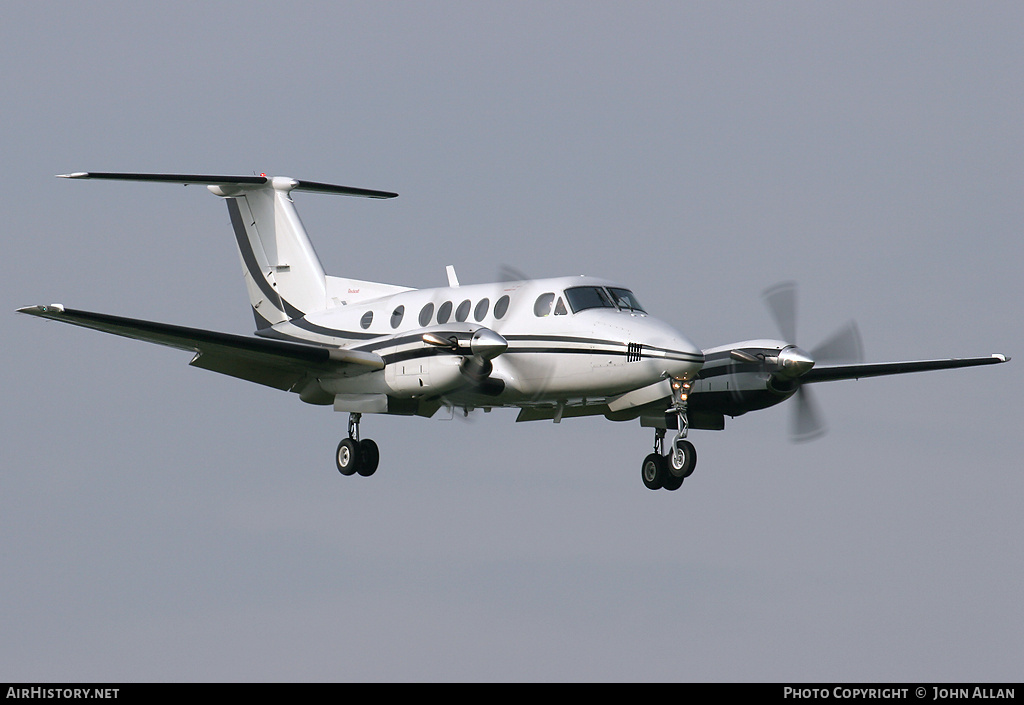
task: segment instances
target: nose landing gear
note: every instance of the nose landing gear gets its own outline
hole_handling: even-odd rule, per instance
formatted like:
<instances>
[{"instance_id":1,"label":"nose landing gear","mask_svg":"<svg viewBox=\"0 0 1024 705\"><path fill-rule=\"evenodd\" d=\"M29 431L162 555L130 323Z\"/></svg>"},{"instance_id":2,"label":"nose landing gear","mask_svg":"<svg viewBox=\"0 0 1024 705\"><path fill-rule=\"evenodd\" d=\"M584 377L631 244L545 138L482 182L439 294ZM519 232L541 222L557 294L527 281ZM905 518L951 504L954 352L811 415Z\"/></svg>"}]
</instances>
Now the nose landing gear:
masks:
<instances>
[{"instance_id":1,"label":"nose landing gear","mask_svg":"<svg viewBox=\"0 0 1024 705\"><path fill-rule=\"evenodd\" d=\"M372 439L359 439L359 425L362 414L354 413L349 415L348 428L349 437L342 440L337 447L336 457L337 468L342 475L349 476L357 473L362 476L372 476L377 469L379 461L379 450L377 445Z\"/></svg>"},{"instance_id":2,"label":"nose landing gear","mask_svg":"<svg viewBox=\"0 0 1024 705\"><path fill-rule=\"evenodd\" d=\"M685 479L693 473L696 465L696 450L692 443L681 437L676 438L671 449L667 454L663 452L665 429L656 429L654 451L645 458L642 465L642 479L646 487L651 490L662 489L673 491L679 488Z\"/></svg>"},{"instance_id":3,"label":"nose landing gear","mask_svg":"<svg viewBox=\"0 0 1024 705\"><path fill-rule=\"evenodd\" d=\"M679 488L685 479L693 473L697 459L695 447L686 438L688 431L687 406L688 393L691 385L690 381L673 379L672 384L673 393L672 408L677 417L677 433L670 451L666 454L663 449L666 430L661 428L655 429L654 452L646 457L642 465L642 480L648 489L665 489L673 491Z\"/></svg>"}]
</instances>

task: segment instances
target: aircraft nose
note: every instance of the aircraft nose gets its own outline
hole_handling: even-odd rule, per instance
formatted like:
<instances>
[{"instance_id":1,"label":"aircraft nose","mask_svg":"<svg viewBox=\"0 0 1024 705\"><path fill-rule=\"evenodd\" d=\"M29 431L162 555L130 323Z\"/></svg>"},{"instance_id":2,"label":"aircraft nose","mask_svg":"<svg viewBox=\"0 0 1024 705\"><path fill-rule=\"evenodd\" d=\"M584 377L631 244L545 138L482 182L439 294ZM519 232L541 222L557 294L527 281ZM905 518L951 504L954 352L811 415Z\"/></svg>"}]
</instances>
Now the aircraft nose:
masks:
<instances>
[{"instance_id":1,"label":"aircraft nose","mask_svg":"<svg viewBox=\"0 0 1024 705\"><path fill-rule=\"evenodd\" d=\"M654 344L664 352L666 372L673 377L693 379L702 367L704 362L704 355L702 350L689 340L679 334L675 333Z\"/></svg>"},{"instance_id":2,"label":"aircraft nose","mask_svg":"<svg viewBox=\"0 0 1024 705\"><path fill-rule=\"evenodd\" d=\"M685 362L686 376L691 378L699 372L704 364L705 358L702 350L690 341L684 338L679 340L679 350L680 354L689 360Z\"/></svg>"},{"instance_id":3,"label":"aircraft nose","mask_svg":"<svg viewBox=\"0 0 1024 705\"><path fill-rule=\"evenodd\" d=\"M702 350L673 327L656 319L644 317L630 319L628 328L619 320L606 324L604 328L598 328L611 338L621 340L627 347L627 362L646 362L642 366L643 374L693 379L704 365L704 355Z\"/></svg>"}]
</instances>

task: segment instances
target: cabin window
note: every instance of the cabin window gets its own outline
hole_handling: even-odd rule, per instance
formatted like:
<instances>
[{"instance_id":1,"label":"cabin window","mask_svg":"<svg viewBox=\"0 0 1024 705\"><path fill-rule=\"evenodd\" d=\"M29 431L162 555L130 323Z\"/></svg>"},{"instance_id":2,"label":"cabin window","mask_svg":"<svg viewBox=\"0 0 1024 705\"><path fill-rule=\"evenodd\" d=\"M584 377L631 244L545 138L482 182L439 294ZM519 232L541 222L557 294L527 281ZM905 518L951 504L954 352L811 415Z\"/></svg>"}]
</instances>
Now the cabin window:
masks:
<instances>
[{"instance_id":1,"label":"cabin window","mask_svg":"<svg viewBox=\"0 0 1024 705\"><path fill-rule=\"evenodd\" d=\"M573 313L578 313L581 311L593 308L615 308L615 306L603 288L599 287L575 287L566 289L565 294Z\"/></svg>"},{"instance_id":2,"label":"cabin window","mask_svg":"<svg viewBox=\"0 0 1024 705\"><path fill-rule=\"evenodd\" d=\"M489 299L485 298L478 302L474 310L474 317L477 322L481 322L487 315L489 307Z\"/></svg>"},{"instance_id":3,"label":"cabin window","mask_svg":"<svg viewBox=\"0 0 1024 705\"><path fill-rule=\"evenodd\" d=\"M534 310L535 315L539 317L544 317L550 315L552 305L555 295L551 292L542 294L538 297L535 303Z\"/></svg>"},{"instance_id":4,"label":"cabin window","mask_svg":"<svg viewBox=\"0 0 1024 705\"><path fill-rule=\"evenodd\" d=\"M494 316L497 320L503 318L507 312L510 300L508 295L504 295L499 298L494 307Z\"/></svg>"},{"instance_id":5,"label":"cabin window","mask_svg":"<svg viewBox=\"0 0 1024 705\"><path fill-rule=\"evenodd\" d=\"M469 315L471 304L469 300L464 300L458 307L456 311L456 320L459 322L465 322Z\"/></svg>"},{"instance_id":6,"label":"cabin window","mask_svg":"<svg viewBox=\"0 0 1024 705\"><path fill-rule=\"evenodd\" d=\"M426 327L430 324L434 309L434 303L427 303L421 310L419 317L419 321L420 327Z\"/></svg>"},{"instance_id":7,"label":"cabin window","mask_svg":"<svg viewBox=\"0 0 1024 705\"><path fill-rule=\"evenodd\" d=\"M437 308L437 323L447 323L448 319L452 317L452 301L446 301Z\"/></svg>"},{"instance_id":8,"label":"cabin window","mask_svg":"<svg viewBox=\"0 0 1024 705\"><path fill-rule=\"evenodd\" d=\"M615 303L620 309L643 313L647 313L630 290L619 288L613 288L609 287L609 291Z\"/></svg>"},{"instance_id":9,"label":"cabin window","mask_svg":"<svg viewBox=\"0 0 1024 705\"><path fill-rule=\"evenodd\" d=\"M404 316L405 308L403 305L399 305L393 312L390 320L390 324L393 329L397 328L401 323Z\"/></svg>"},{"instance_id":10,"label":"cabin window","mask_svg":"<svg viewBox=\"0 0 1024 705\"><path fill-rule=\"evenodd\" d=\"M360 326L364 329L368 329L372 323L373 317L373 311L366 311L362 316L360 320Z\"/></svg>"}]
</instances>

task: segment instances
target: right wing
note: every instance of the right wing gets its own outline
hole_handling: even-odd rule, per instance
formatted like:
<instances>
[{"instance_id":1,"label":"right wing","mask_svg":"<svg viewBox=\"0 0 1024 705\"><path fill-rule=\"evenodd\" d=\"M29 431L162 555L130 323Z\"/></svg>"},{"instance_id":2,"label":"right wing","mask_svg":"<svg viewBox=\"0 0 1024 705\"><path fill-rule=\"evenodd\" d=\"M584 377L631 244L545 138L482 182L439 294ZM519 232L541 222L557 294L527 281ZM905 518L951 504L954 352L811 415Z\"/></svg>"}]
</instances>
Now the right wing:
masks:
<instances>
[{"instance_id":1,"label":"right wing","mask_svg":"<svg viewBox=\"0 0 1024 705\"><path fill-rule=\"evenodd\" d=\"M1007 362L1010 358L999 353L983 357L939 359L914 361L851 364L820 367L814 367L799 377L800 383L808 383L901 374L923 371L958 368Z\"/></svg>"},{"instance_id":2,"label":"right wing","mask_svg":"<svg viewBox=\"0 0 1024 705\"><path fill-rule=\"evenodd\" d=\"M256 338L91 312L68 309L59 304L20 308L18 312L197 353L189 365L287 391L298 391L299 385L310 377L320 374L351 376L383 369L385 364L382 358L374 353Z\"/></svg>"}]
</instances>

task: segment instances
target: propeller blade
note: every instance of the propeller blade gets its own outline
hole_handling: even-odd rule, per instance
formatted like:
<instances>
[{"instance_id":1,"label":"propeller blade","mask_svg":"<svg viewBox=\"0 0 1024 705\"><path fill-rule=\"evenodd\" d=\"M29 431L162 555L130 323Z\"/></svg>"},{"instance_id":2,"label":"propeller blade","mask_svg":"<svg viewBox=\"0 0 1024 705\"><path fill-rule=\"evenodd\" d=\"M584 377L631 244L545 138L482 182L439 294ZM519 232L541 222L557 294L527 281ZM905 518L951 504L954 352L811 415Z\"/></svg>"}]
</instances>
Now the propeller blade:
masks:
<instances>
[{"instance_id":1,"label":"propeller blade","mask_svg":"<svg viewBox=\"0 0 1024 705\"><path fill-rule=\"evenodd\" d=\"M797 289L795 282L781 282L765 290L762 296L783 337L791 345L780 352L773 375L784 380L792 380L798 383L801 376L807 373L817 364L861 363L864 357L861 338L856 324L852 320L807 353L796 347ZM791 439L796 442L810 441L823 435L827 429L816 402L810 392L801 384L794 395L791 428ZM732 360L746 362L744 351L731 351Z\"/></svg>"},{"instance_id":2,"label":"propeller blade","mask_svg":"<svg viewBox=\"0 0 1024 705\"><path fill-rule=\"evenodd\" d=\"M792 344L796 344L796 284L792 282L782 282L771 287L763 292L762 296L780 331L784 340Z\"/></svg>"},{"instance_id":3,"label":"propeller blade","mask_svg":"<svg viewBox=\"0 0 1024 705\"><path fill-rule=\"evenodd\" d=\"M851 321L809 352L811 356L817 363L830 363L834 364L845 363L857 364L863 362L864 357L861 339L858 328L855 322Z\"/></svg>"},{"instance_id":4,"label":"propeller blade","mask_svg":"<svg viewBox=\"0 0 1024 705\"><path fill-rule=\"evenodd\" d=\"M524 281L530 279L527 275L513 266L506 264L502 264L499 268L497 282L511 282Z\"/></svg>"},{"instance_id":5,"label":"propeller blade","mask_svg":"<svg viewBox=\"0 0 1024 705\"><path fill-rule=\"evenodd\" d=\"M791 438L794 442L806 442L820 437L828 430L822 418L817 405L809 391L805 387L801 386L795 395L795 405L792 419Z\"/></svg>"}]
</instances>

